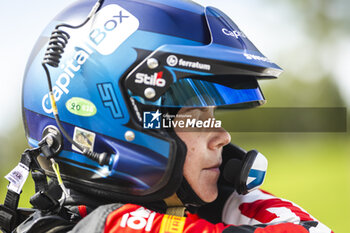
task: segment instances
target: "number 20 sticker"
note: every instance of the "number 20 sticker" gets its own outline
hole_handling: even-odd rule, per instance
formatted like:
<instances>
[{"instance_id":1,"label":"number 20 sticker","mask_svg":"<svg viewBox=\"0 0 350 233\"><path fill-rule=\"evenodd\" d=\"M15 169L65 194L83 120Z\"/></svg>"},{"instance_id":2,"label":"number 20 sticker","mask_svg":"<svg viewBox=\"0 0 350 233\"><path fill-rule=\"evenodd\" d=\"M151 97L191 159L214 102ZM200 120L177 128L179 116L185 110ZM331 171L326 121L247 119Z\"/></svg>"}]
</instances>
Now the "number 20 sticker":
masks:
<instances>
[{"instance_id":1,"label":"number 20 sticker","mask_svg":"<svg viewBox=\"0 0 350 233\"><path fill-rule=\"evenodd\" d=\"M95 115L97 111L96 106L90 101L82 98L74 97L73 97L66 102L66 106L67 110L73 114L80 116L89 117Z\"/></svg>"}]
</instances>

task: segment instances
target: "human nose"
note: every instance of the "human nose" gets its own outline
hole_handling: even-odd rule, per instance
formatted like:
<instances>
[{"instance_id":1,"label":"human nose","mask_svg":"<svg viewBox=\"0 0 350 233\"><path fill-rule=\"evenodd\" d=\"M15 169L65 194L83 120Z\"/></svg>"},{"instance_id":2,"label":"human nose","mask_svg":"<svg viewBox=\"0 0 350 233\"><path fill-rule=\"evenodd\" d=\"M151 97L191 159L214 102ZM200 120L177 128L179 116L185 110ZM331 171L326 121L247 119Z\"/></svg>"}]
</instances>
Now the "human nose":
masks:
<instances>
[{"instance_id":1,"label":"human nose","mask_svg":"<svg viewBox=\"0 0 350 233\"><path fill-rule=\"evenodd\" d=\"M231 142L231 137L229 133L223 128L221 128L212 133L214 134L213 135L209 142L208 147L213 150L215 149L219 149L223 147Z\"/></svg>"}]
</instances>

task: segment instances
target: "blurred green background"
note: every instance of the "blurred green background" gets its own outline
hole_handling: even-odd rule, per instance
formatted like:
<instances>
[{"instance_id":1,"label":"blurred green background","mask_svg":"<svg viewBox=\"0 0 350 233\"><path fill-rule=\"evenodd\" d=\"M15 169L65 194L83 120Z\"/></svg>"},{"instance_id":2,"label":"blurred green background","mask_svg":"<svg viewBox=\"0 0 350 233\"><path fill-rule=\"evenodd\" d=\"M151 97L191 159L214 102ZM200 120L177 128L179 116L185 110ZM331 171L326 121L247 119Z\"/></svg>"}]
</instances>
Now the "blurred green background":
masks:
<instances>
[{"instance_id":1,"label":"blurred green background","mask_svg":"<svg viewBox=\"0 0 350 233\"><path fill-rule=\"evenodd\" d=\"M349 85L350 48L350 2L346 0L293 0L279 1L275 0L253 1L247 3L243 1L221 1L217 3L207 0L197 0L204 5L213 5L224 10L268 57L284 68L285 72L279 80L262 81L261 85L268 102L265 107L350 107L350 90ZM262 188L278 196L293 201L302 207L337 233L345 233L350 232L350 174L350 136L348 127L347 133L271 133L267 132L253 133L232 133L232 141L248 150L256 148L269 159L269 167L266 181ZM14 126L0 131L0 177L3 177L17 164L21 154L27 146L24 135L22 123L17 116ZM29 178L20 201L20 206L29 207L29 197L34 194L33 182ZM246 12L251 11L255 12L249 15L252 23L245 23L244 19L235 18L235 12L241 11ZM0 178L0 203L5 198L7 180ZM283 31L289 34L280 34L275 31L282 27L287 29ZM264 21L268 26L260 24ZM264 27L260 32L257 28ZM15 103L20 109L20 103ZM240 124L238 121L231 124ZM269 41L273 35L274 40Z\"/></svg>"}]
</instances>

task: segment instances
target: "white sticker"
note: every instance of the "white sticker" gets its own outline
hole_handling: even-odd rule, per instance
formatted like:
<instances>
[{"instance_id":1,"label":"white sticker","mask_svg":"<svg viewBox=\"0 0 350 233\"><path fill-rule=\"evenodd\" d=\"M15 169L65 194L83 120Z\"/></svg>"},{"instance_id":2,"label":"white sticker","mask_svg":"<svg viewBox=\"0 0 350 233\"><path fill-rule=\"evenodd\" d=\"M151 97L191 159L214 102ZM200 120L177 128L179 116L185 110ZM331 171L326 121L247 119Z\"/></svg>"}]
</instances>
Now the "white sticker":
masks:
<instances>
[{"instance_id":1,"label":"white sticker","mask_svg":"<svg viewBox=\"0 0 350 233\"><path fill-rule=\"evenodd\" d=\"M8 185L8 189L19 194L21 194L20 193L27 178L29 174L29 168L25 165L21 163L19 163L9 174L4 177L11 183Z\"/></svg>"},{"instance_id":2,"label":"white sticker","mask_svg":"<svg viewBox=\"0 0 350 233\"><path fill-rule=\"evenodd\" d=\"M127 213L123 215L120 225L123 229L127 227L135 230L139 230L143 229L147 232L151 232L152 226L156 213L142 207L130 213Z\"/></svg>"},{"instance_id":3,"label":"white sticker","mask_svg":"<svg viewBox=\"0 0 350 233\"><path fill-rule=\"evenodd\" d=\"M101 9L96 15L94 19L92 28L89 34L89 39L90 45L96 49L100 53L104 55L108 55L113 53L118 47L138 29L139 25L139 21L136 17L126 10L119 6L115 4L111 4Z\"/></svg>"},{"instance_id":4,"label":"white sticker","mask_svg":"<svg viewBox=\"0 0 350 233\"><path fill-rule=\"evenodd\" d=\"M73 140L85 148L90 149L88 150L93 151L94 147L95 140L96 134L92 132L76 127L75 127L74 131ZM78 148L73 145L72 144L72 149L78 152L82 153Z\"/></svg>"},{"instance_id":5,"label":"white sticker","mask_svg":"<svg viewBox=\"0 0 350 233\"><path fill-rule=\"evenodd\" d=\"M84 65L94 53L99 53L103 55L109 55L116 51L130 36L138 30L139 26L139 21L136 17L126 10L118 5L115 4L111 4L104 7L84 26L78 29L65 29L66 32L70 34L71 37L67 46L66 51L72 51L71 58L60 64L62 72L58 77L53 88L55 101L58 103L62 97L70 93L70 86L72 81L81 70ZM45 94L42 99L42 107L45 112L49 114L53 112L49 99L49 95Z\"/></svg>"}]
</instances>

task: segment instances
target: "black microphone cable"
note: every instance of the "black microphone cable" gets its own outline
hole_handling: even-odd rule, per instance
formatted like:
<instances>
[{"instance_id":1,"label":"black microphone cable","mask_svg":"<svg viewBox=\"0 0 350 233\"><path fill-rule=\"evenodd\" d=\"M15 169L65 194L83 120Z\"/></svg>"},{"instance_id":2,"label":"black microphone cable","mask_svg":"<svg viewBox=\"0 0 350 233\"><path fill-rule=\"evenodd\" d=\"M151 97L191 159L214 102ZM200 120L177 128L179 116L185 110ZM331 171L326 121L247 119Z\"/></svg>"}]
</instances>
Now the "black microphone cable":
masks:
<instances>
[{"instance_id":1,"label":"black microphone cable","mask_svg":"<svg viewBox=\"0 0 350 233\"><path fill-rule=\"evenodd\" d=\"M54 31L52 32L44 58L42 62L42 65L46 73L49 90L49 97L55 120L58 127L64 136L68 141L82 152L82 154L93 160L97 162L101 165L108 165L110 161L110 156L106 152L98 153L91 151L87 148L74 141L71 136L67 133L62 125L60 120L56 103L53 93L52 82L50 73L47 65L57 68L59 65L62 55L70 37L68 33L59 28L64 27L74 29L80 28L85 25L100 9L103 4L104 0L98 0L92 9L84 22L76 26L68 25L70 24L60 24L56 26Z\"/></svg>"}]
</instances>

